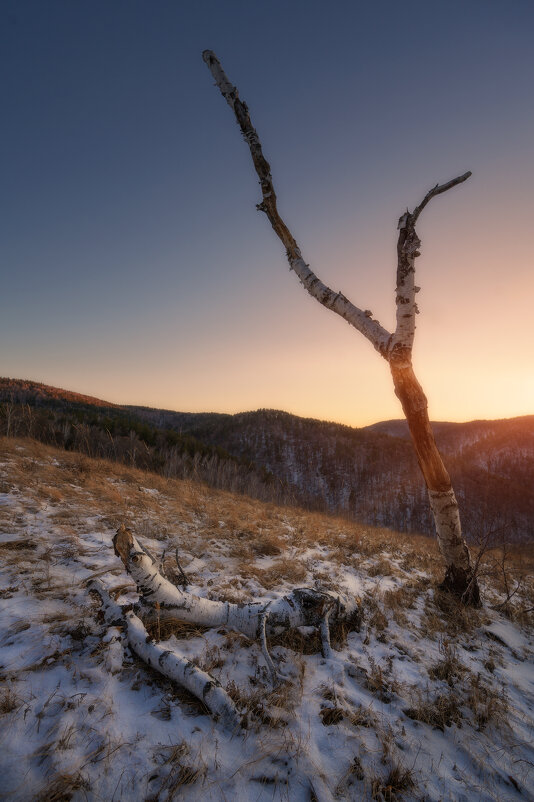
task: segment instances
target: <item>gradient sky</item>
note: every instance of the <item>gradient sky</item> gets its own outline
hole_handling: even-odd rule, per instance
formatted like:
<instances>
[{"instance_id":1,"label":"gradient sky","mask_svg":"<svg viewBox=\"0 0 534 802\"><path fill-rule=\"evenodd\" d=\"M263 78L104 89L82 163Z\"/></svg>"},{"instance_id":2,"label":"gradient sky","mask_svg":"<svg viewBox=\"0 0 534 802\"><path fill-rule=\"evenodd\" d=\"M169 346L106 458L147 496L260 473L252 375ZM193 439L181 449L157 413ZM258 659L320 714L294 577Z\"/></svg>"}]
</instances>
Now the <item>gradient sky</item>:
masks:
<instances>
[{"instance_id":1,"label":"gradient sky","mask_svg":"<svg viewBox=\"0 0 534 802\"><path fill-rule=\"evenodd\" d=\"M534 3L529 0L392 1L236 0L33 2L4 0L0 7L1 108L0 375L32 379L112 400L190 411L236 411L269 407L358 426L401 415L386 364L359 333L311 299L289 271L282 247L262 214L254 209L261 196L249 152L202 59L202 49L213 48L249 108L272 168L281 212L315 273L391 329L394 323L396 223L407 206L413 208L431 186L472 169L470 181L433 201L420 218L418 232L423 242L416 281L421 287L414 362L434 419L464 420L534 414L534 265Z\"/></svg>"}]
</instances>

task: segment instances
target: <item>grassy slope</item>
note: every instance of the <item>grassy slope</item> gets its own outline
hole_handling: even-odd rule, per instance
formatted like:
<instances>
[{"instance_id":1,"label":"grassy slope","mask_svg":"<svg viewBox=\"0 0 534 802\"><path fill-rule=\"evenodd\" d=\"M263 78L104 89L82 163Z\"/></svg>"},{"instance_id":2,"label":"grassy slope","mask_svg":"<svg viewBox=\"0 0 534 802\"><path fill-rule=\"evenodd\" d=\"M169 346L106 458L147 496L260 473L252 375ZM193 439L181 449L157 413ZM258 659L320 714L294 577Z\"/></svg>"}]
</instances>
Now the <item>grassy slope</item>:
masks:
<instances>
[{"instance_id":1,"label":"grassy slope","mask_svg":"<svg viewBox=\"0 0 534 802\"><path fill-rule=\"evenodd\" d=\"M0 440L0 592L2 596L0 670L4 686L0 699L0 771L12 799L179 799L310 800L315 775L322 774L339 799L440 799L518 800L527 798L533 762L532 614L525 611L534 605L533 554L526 549L512 555L510 565L515 578L525 577L505 616L490 609L467 613L433 590L442 568L434 541L255 501L188 482L169 479L37 444L33 441ZM231 632L182 629L158 634L183 648L228 687L246 718L244 735L227 736L190 700L126 653L121 670L112 675L117 646L101 639L104 633L83 583L97 573L126 600L133 589L112 550L111 536L124 520L154 554L179 547L181 561L197 592L234 601L274 596L294 586L344 587L362 596L364 627L339 646L345 681L317 654L309 654L310 633L293 633L273 645L273 654L293 679L274 693L267 682L260 647ZM482 559L486 603L502 600L503 581L495 567L496 552Z\"/></svg>"}]
</instances>

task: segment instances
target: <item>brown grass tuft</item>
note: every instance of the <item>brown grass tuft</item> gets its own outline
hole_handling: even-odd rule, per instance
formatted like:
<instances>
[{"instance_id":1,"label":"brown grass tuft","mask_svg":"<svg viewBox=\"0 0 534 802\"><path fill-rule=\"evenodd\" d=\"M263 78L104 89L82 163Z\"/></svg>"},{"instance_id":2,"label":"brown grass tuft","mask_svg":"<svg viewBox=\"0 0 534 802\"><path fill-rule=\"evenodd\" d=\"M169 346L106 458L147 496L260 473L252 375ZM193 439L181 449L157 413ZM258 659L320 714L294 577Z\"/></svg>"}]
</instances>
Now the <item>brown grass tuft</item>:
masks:
<instances>
[{"instance_id":1,"label":"brown grass tuft","mask_svg":"<svg viewBox=\"0 0 534 802\"><path fill-rule=\"evenodd\" d=\"M384 779L376 778L372 781L372 799L382 802L393 802L400 799L404 793L413 789L415 785L412 771L397 763L392 763L388 774Z\"/></svg>"}]
</instances>

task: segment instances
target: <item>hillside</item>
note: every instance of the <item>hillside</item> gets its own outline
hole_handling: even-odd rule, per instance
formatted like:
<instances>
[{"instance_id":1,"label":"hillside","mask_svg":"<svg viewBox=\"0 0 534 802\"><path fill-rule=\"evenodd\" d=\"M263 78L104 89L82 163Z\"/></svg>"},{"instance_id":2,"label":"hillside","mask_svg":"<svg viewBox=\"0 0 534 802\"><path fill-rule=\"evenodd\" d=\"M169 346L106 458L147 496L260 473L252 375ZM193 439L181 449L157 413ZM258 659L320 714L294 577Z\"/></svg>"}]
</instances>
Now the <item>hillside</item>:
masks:
<instances>
[{"instance_id":1,"label":"hillside","mask_svg":"<svg viewBox=\"0 0 534 802\"><path fill-rule=\"evenodd\" d=\"M426 493L404 421L389 421L358 429L330 422L307 419L276 410L260 410L232 415L212 413L186 413L132 406L118 407L75 401L72 393L20 380L0 380L0 401L31 405L39 409L61 407L63 417L69 411L72 435L72 415L94 427L93 455L112 458L118 446L110 441L108 432L122 436L122 458L172 476L194 475L219 487L247 492L259 498L296 503L404 532L434 533ZM443 452L459 502L466 536L475 543L490 532L511 542L526 542L534 539L534 415L513 419L462 423L434 422L438 445ZM62 418L51 442L62 445ZM195 467L183 453L199 454ZM68 443L80 449L82 438L78 437ZM128 438L136 436L141 443L132 445ZM213 454L216 465L207 465ZM18 432L27 434L21 422Z\"/></svg>"},{"instance_id":2,"label":"hillside","mask_svg":"<svg viewBox=\"0 0 534 802\"><path fill-rule=\"evenodd\" d=\"M0 668L0 770L3 793L14 802L105 799L126 802L149 800L291 802L369 800L519 802L529 798L534 760L533 609L534 605L533 548L515 551L505 560L506 580L520 590L503 606L506 599L501 551L486 552L480 565L484 610L463 610L433 588L443 569L434 541L262 502L51 447L30 440L0 439ZM270 639L271 655L287 676L282 686L272 688L259 644L225 628L207 629L177 624L173 630L155 627L151 634L169 650L180 648L227 689L241 716L241 728L230 732L208 715L205 708L132 654L116 626L105 626L87 588L88 579L99 577L121 603L135 601L135 588L113 549L111 537L121 522L127 522L143 545L175 575L174 548L195 592L209 598L240 602L273 599L298 586L343 590L361 600L361 626L333 640L334 658L322 658L310 627Z\"/></svg>"},{"instance_id":3,"label":"hillside","mask_svg":"<svg viewBox=\"0 0 534 802\"><path fill-rule=\"evenodd\" d=\"M155 426L129 408L31 381L0 378L0 434L11 436L31 436L45 443L83 452L90 456L109 459L159 473L169 477L190 477L214 486L270 500L284 500L291 498L291 493L264 468L237 455L232 455L219 446L203 443L194 436L168 428Z\"/></svg>"},{"instance_id":4,"label":"hillside","mask_svg":"<svg viewBox=\"0 0 534 802\"><path fill-rule=\"evenodd\" d=\"M135 407L134 411L148 421L194 435L201 440L257 462L284 482L295 488L299 500L309 505L348 515L371 524L389 526L400 531L433 533L433 524L429 513L427 498L405 422L395 421L359 429L328 422L302 418L283 412L268 410L232 415L192 415ZM490 530L505 534L509 540L528 540L534 537L534 416L508 420L434 424L438 446L443 449L460 505L465 532L473 540Z\"/></svg>"}]
</instances>

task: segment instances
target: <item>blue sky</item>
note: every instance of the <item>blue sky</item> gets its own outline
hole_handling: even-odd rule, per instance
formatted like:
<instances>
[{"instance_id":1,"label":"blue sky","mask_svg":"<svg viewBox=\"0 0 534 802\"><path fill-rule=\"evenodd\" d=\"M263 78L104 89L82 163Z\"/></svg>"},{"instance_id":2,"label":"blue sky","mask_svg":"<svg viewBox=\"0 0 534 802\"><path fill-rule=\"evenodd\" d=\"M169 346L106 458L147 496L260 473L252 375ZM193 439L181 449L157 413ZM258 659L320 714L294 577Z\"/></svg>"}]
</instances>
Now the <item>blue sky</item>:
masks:
<instances>
[{"instance_id":1,"label":"blue sky","mask_svg":"<svg viewBox=\"0 0 534 802\"><path fill-rule=\"evenodd\" d=\"M530 302L534 288L531 239L534 175L534 5L530 2L237 2L31 2L6 0L0 9L3 126L0 333L0 374L33 379L125 403L141 403L177 409L235 411L269 406L358 425L400 415L386 366L364 339L309 298L288 271L284 254L266 219L255 210L259 189L246 146L200 55L204 48L213 49L248 105L272 168L281 211L311 265L323 280L391 327L394 317L396 221L407 205L413 207L431 185L471 169L473 178L426 209L418 228L423 244L417 283L422 286L415 361L435 418L495 417L534 412Z\"/></svg>"}]
</instances>

